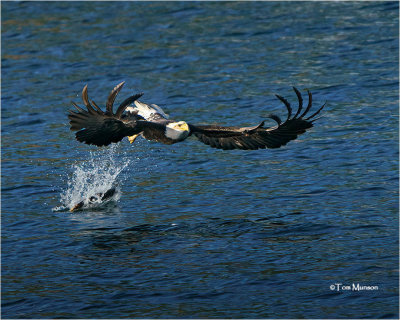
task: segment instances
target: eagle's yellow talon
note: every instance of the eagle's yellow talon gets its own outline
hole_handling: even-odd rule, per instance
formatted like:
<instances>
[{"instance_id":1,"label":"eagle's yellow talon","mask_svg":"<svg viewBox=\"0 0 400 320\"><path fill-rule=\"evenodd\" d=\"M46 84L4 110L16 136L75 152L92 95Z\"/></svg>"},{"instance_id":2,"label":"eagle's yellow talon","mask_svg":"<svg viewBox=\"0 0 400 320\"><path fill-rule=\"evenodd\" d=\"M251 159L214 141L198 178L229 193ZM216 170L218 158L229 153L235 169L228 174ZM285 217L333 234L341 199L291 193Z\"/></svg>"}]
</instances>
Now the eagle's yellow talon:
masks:
<instances>
[{"instance_id":1,"label":"eagle's yellow talon","mask_svg":"<svg viewBox=\"0 0 400 320\"><path fill-rule=\"evenodd\" d=\"M139 135L140 134L135 134L137 135L129 136L128 135L128 139L131 144L134 142Z\"/></svg>"}]
</instances>

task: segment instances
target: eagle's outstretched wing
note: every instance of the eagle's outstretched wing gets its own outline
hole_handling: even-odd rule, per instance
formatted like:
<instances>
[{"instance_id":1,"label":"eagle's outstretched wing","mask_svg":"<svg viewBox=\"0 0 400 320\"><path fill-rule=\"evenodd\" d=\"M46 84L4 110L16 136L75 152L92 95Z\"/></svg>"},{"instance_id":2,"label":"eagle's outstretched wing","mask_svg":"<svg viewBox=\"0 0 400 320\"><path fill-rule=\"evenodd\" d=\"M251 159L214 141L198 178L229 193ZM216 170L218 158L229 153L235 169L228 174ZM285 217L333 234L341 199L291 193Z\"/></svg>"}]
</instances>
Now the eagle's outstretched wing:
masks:
<instances>
[{"instance_id":1,"label":"eagle's outstretched wing","mask_svg":"<svg viewBox=\"0 0 400 320\"><path fill-rule=\"evenodd\" d=\"M312 94L307 90L309 99L306 109L302 113L303 105L303 100L300 92L294 86L293 88L299 100L298 109L294 116L289 102L283 97L276 95L278 99L284 103L288 111L287 119L282 123L281 119L275 115L268 116L277 122L276 126L268 128L264 128L264 121L258 125L253 127L225 127L213 125L189 125L191 133L195 135L200 141L212 147L227 150L236 149L252 150L270 148L278 148L297 138L297 136L303 133L308 129L312 127L315 120L315 116L324 108L325 104L310 116L308 113L312 105Z\"/></svg>"},{"instance_id":2,"label":"eagle's outstretched wing","mask_svg":"<svg viewBox=\"0 0 400 320\"><path fill-rule=\"evenodd\" d=\"M127 106L143 95L142 93L131 96L122 102L115 113L113 111L113 105L116 97L124 84L124 81L115 87L111 92L107 100L106 107L106 112L104 112L98 107L94 101L89 102L87 91L87 84L83 89L82 94L82 98L87 110L82 109L73 102L72 103L78 111L69 110L68 118L70 119L71 130L77 131L76 136L77 140L89 144L93 144L97 146L103 146L108 145L113 142L119 142L122 138L139 133L143 130L141 123L130 118L123 118L122 115Z\"/></svg>"}]
</instances>

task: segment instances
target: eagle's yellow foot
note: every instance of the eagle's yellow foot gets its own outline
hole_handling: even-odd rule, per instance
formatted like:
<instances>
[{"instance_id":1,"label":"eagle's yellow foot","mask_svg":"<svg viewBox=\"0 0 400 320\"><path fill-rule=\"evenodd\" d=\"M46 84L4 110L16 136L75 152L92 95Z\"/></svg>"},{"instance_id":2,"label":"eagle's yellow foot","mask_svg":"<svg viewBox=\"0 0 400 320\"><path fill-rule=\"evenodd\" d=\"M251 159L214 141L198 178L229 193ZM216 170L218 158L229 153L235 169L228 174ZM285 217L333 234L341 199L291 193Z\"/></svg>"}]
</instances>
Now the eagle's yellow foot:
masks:
<instances>
[{"instance_id":1,"label":"eagle's yellow foot","mask_svg":"<svg viewBox=\"0 0 400 320\"><path fill-rule=\"evenodd\" d=\"M140 134L135 134L137 135L129 136L128 135L128 139L131 144L134 142L139 135Z\"/></svg>"}]
</instances>

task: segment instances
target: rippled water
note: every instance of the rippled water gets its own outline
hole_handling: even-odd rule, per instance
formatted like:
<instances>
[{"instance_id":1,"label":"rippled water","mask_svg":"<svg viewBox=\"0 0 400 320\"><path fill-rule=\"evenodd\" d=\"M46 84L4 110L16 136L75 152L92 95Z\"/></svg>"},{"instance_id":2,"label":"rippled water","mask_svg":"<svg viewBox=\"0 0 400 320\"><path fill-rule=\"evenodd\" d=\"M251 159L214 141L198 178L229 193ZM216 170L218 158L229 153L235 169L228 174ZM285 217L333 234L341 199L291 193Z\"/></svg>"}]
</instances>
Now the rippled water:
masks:
<instances>
[{"instance_id":1,"label":"rippled water","mask_svg":"<svg viewBox=\"0 0 400 320\"><path fill-rule=\"evenodd\" d=\"M223 318L398 318L398 6L397 2L205 2L2 2L2 318ZM131 145L126 141L113 148L99 149L76 142L65 118L71 100L78 102L83 85L89 83L89 95L102 106L111 88L124 79L126 84L119 100L137 91L145 91L144 100L162 106L174 118L196 123L254 125L271 112L284 116L284 106L273 96L276 92L297 104L291 85L303 90L309 88L314 94L315 107L329 101L323 116L311 131L279 150L239 151L214 150L192 139L169 147L140 140ZM96 171L105 183L118 183L120 201L74 213L51 210L68 202L65 197L75 189L84 193L86 177ZM377 286L375 291L329 290L335 283ZM128 166L115 176L111 169L122 168L126 162ZM101 179L94 180L97 189Z\"/></svg>"}]
</instances>

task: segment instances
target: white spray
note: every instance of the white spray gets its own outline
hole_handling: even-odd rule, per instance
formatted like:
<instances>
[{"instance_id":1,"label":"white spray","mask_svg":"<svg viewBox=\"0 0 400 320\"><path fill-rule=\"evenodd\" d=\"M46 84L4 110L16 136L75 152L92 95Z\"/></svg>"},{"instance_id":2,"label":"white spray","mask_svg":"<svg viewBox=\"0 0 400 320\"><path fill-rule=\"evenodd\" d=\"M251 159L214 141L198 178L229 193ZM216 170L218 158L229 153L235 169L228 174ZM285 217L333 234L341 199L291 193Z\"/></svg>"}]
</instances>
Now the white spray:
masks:
<instances>
[{"instance_id":1,"label":"white spray","mask_svg":"<svg viewBox=\"0 0 400 320\"><path fill-rule=\"evenodd\" d=\"M107 152L102 151L90 152L90 157L84 162L79 163L72 166L73 173L69 178L67 182L67 188L60 193L60 199L61 205L53 209L53 211L63 211L90 197L100 193L104 193L111 188L116 187L116 192L109 201L118 201L120 197L119 182L118 177L121 173L129 164L130 160L115 157L115 152L116 146L113 146L107 150ZM104 204L100 200L91 204L90 207L94 207Z\"/></svg>"}]
</instances>

